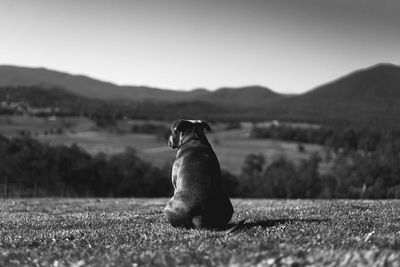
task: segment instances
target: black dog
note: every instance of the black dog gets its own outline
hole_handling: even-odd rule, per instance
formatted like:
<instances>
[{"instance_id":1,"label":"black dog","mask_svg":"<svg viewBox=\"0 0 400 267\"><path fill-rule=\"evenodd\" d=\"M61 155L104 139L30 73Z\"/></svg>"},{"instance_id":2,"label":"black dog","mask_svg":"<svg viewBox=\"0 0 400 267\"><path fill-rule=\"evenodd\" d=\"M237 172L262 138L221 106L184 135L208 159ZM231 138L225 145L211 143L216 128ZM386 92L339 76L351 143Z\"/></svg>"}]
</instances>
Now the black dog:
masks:
<instances>
[{"instance_id":1,"label":"black dog","mask_svg":"<svg viewBox=\"0 0 400 267\"><path fill-rule=\"evenodd\" d=\"M220 166L216 156L204 133L204 129L211 131L210 127L206 122L198 120L176 120L171 128L171 133L168 144L174 149L178 149L176 159L173 165L172 172L172 181L174 188L174 195L169 201L166 206L165 211L168 220L173 227L218 228L226 226L232 217L233 211L232 205L227 195L223 191L221 181Z\"/></svg>"}]
</instances>

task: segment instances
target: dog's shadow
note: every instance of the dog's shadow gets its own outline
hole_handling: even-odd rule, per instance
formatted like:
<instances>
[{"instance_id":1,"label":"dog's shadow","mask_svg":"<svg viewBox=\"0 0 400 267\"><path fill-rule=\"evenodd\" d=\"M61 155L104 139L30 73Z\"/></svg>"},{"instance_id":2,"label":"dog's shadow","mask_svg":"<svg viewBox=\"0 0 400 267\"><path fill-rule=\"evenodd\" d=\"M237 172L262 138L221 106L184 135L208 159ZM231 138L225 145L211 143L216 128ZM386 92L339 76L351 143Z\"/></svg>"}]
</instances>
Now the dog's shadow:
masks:
<instances>
[{"instance_id":1,"label":"dog's shadow","mask_svg":"<svg viewBox=\"0 0 400 267\"><path fill-rule=\"evenodd\" d=\"M289 218L287 219L272 219L260 220L250 221L238 222L241 223L240 229L250 229L258 227L264 228L264 229L273 227L278 226L283 224L294 223L298 222L307 224L316 223L330 222L331 220L332 219L324 218L314 218L294 219ZM230 229L235 226L238 225L238 223L229 223L226 229Z\"/></svg>"}]
</instances>

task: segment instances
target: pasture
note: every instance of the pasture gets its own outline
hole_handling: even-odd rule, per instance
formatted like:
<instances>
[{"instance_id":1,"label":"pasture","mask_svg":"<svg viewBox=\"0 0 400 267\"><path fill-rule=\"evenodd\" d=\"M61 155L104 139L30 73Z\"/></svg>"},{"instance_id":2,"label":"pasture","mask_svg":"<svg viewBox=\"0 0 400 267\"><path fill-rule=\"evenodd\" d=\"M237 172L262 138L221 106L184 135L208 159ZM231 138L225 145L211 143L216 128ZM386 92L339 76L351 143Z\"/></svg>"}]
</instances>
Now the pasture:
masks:
<instances>
[{"instance_id":1,"label":"pasture","mask_svg":"<svg viewBox=\"0 0 400 267\"><path fill-rule=\"evenodd\" d=\"M127 147L134 148L142 158L151 162L158 167L170 166L175 158L176 151L174 151L167 146L167 142L152 134L128 133L127 132L132 123L143 123L143 121L124 122L120 123L120 127L124 129L125 133L118 133L97 129L92 121L88 119L80 117L72 117L51 119L46 117L43 118L25 115L14 115L12 116L0 116L0 134L8 136L14 136L24 131L31 133L31 136L45 143L53 145L67 145L76 144L83 148L91 154L95 154L101 152L108 154L122 153ZM232 173L236 174L240 174L245 157L249 154L254 153L263 153L267 161L269 161L279 156L283 156L295 162L309 158L312 153L323 153L323 147L318 145L310 144L304 144L304 151L299 151L297 143L276 140L256 139L249 138L249 125L240 129L223 130L222 124L211 125L216 130L207 134L208 140L212 145L219 159L222 168L228 170ZM159 122L152 122L157 124L158 123L165 125L165 123Z\"/></svg>"},{"instance_id":2,"label":"pasture","mask_svg":"<svg viewBox=\"0 0 400 267\"><path fill-rule=\"evenodd\" d=\"M0 117L0 134L7 136L15 136L22 132L29 132L33 137L48 134L52 132L56 132L60 130L63 132L67 131L74 132L88 131L94 127L94 123L87 118L79 117L55 118L57 117L39 117L27 115L4 115Z\"/></svg>"},{"instance_id":3,"label":"pasture","mask_svg":"<svg viewBox=\"0 0 400 267\"><path fill-rule=\"evenodd\" d=\"M46 117L43 118L25 115L14 115L12 116L0 116L0 134L8 136L14 136L24 131L31 133L31 136L45 143L53 145L67 145L76 144L80 146L90 153L95 154L101 152L108 154L122 153L127 147L134 148L142 158L151 162L158 167L170 166L175 158L176 151L174 151L167 146L167 142L152 134L126 133L131 122L121 123L119 127L124 128L125 133L120 134L103 130L97 129L92 121L88 119L80 117L72 117L51 119ZM241 129L223 130L220 124L212 125L215 130L214 132L207 133L208 140L212 145L220 161L221 167L235 174L239 174L246 156L252 153L263 153L268 161L280 156L284 156L296 162L309 158L312 153L323 153L323 147L318 145L310 144L304 144L305 151L299 151L298 144L292 142L288 142L276 140L256 139L249 138L249 125ZM136 121L132 123L144 123L141 121ZM166 124L161 122L152 122L157 123Z\"/></svg>"},{"instance_id":4,"label":"pasture","mask_svg":"<svg viewBox=\"0 0 400 267\"><path fill-rule=\"evenodd\" d=\"M186 266L190 265L225 266L304 266L308 265L347 266L400 266L400 200L378 201L332 200L253 200L233 199L235 213L231 222L237 222L242 219L247 220L242 228L233 233L225 235L222 231L206 230L174 229L168 224L162 211L167 199L7 199L0 202L0 266Z\"/></svg>"},{"instance_id":5,"label":"pasture","mask_svg":"<svg viewBox=\"0 0 400 267\"><path fill-rule=\"evenodd\" d=\"M140 156L145 159L160 167L166 165L170 166L174 160L176 152L167 146L167 142L156 137L150 134L119 134L97 131L87 131L85 132L67 133L59 135L42 135L38 136L39 140L53 144L69 144L76 143L92 154L103 152L107 154L119 153L124 151L128 146L136 149ZM208 140L212 145L219 159L222 168L226 169L235 174L239 174L246 156L252 153L261 153L265 155L267 161L279 156L284 156L296 162L302 159L306 159L313 153L323 153L323 148L318 145L306 144L304 153L299 151L296 143L274 140L251 139L246 134L246 130L229 130L225 131L218 131L207 134Z\"/></svg>"}]
</instances>

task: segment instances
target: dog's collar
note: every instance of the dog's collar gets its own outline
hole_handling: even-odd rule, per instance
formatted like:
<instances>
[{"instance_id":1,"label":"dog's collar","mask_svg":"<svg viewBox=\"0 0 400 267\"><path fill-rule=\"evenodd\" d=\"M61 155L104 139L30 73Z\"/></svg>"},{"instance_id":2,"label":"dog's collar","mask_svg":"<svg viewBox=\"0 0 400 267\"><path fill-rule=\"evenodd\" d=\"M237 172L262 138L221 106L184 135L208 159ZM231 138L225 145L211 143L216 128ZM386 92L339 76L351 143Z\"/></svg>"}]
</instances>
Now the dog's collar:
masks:
<instances>
[{"instance_id":1,"label":"dog's collar","mask_svg":"<svg viewBox=\"0 0 400 267\"><path fill-rule=\"evenodd\" d=\"M195 140L200 140L200 137L198 133L194 132L194 133L189 134L181 137L178 144L178 148L179 150L182 146L190 141Z\"/></svg>"}]
</instances>

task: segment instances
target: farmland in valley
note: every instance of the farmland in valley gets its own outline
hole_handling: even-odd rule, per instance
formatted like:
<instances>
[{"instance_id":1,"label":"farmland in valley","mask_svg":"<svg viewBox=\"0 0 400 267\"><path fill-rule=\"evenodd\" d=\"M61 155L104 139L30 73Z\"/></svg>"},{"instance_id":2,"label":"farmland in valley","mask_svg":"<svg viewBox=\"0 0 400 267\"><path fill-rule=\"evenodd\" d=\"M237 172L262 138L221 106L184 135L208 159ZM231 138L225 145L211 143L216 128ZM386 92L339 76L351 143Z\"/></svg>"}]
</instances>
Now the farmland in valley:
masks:
<instances>
[{"instance_id":1,"label":"farmland in valley","mask_svg":"<svg viewBox=\"0 0 400 267\"><path fill-rule=\"evenodd\" d=\"M140 156L158 166L161 167L166 164L171 165L176 152L167 146L166 141L162 140L151 134L114 134L105 132L93 131L84 132L69 133L58 135L42 135L38 137L41 141L53 144L70 144L75 143L82 147L93 154L101 152L109 154L123 152L128 146L136 149ZM281 156L285 156L290 159L297 161L308 158L313 153L322 153L322 147L317 145L305 145L305 152L300 152L296 143L273 140L252 139L248 137L245 130L229 130L207 134L208 138L214 149L220 161L221 168L229 170L233 173L239 174L246 155L253 153L260 153L264 154L267 160Z\"/></svg>"},{"instance_id":2,"label":"farmland in valley","mask_svg":"<svg viewBox=\"0 0 400 267\"><path fill-rule=\"evenodd\" d=\"M134 148L138 152L140 156L158 166L162 168L165 164L171 165L176 152L169 148L166 141L152 134L130 133L117 133L97 129L90 120L83 118L43 118L28 116L3 116L0 121L0 134L14 136L23 131L30 132L33 137L45 143L53 145L66 145L77 144L92 154L100 153L113 154L123 152L127 147ZM249 126L240 129L224 130L216 124L216 130L207 134L208 140L212 145L220 161L221 167L230 171L236 174L240 173L243 162L247 155L253 153L261 153L265 155L267 161L280 156L284 156L297 162L300 160L308 158L312 153L323 153L323 148L318 145L306 144L303 152L299 151L298 144L292 142L288 142L276 140L254 139L249 137Z\"/></svg>"}]
</instances>

